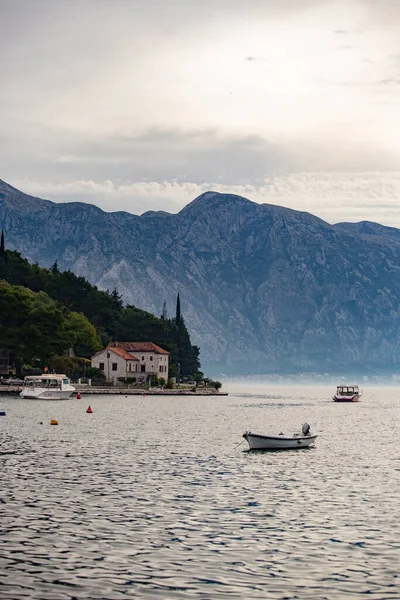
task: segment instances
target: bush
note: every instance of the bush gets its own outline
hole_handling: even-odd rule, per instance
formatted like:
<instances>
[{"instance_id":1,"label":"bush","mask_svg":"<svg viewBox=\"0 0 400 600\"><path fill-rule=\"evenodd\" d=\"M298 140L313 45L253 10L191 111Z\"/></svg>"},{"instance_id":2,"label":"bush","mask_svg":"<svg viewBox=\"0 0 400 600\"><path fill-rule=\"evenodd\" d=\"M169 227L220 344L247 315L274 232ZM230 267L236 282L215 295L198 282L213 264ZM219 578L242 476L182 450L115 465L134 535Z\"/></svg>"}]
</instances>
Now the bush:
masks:
<instances>
[{"instance_id":1,"label":"bush","mask_svg":"<svg viewBox=\"0 0 400 600\"><path fill-rule=\"evenodd\" d=\"M136 377L130 377L126 378L122 377L119 377L118 380L119 381L125 384L131 384L136 383Z\"/></svg>"},{"instance_id":2,"label":"bush","mask_svg":"<svg viewBox=\"0 0 400 600\"><path fill-rule=\"evenodd\" d=\"M172 379L169 378L167 382L166 387L168 389L173 389L174 386L173 383Z\"/></svg>"}]
</instances>

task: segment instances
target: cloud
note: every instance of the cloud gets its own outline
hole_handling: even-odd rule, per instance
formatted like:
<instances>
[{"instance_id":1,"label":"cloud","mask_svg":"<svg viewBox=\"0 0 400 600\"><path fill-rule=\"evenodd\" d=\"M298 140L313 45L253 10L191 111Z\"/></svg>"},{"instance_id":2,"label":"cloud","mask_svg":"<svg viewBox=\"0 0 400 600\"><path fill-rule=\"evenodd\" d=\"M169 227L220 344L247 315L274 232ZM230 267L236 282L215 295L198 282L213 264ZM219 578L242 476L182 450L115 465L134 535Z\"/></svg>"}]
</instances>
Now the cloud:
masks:
<instances>
[{"instance_id":1,"label":"cloud","mask_svg":"<svg viewBox=\"0 0 400 600\"><path fill-rule=\"evenodd\" d=\"M340 221L362 213L361 189L349 205L333 192L335 184L342 195L355 193L350 173L358 183L364 176L373 188L363 190L366 212L383 220L388 217L368 200L380 181L394 186L391 170L398 170L400 155L398 88L400 45L400 3L396 0L250 0L246 4L239 0L175 0L171 4L162 0L84 0L3 0L0 4L0 79L0 151L1 177L12 182L25 182L29 188L50 198L97 201L108 210L115 206L136 212L168 206L175 210L208 187L239 191L258 201L282 201ZM329 195L325 186L331 175L334 182ZM383 171L375 177L364 174Z\"/></svg>"},{"instance_id":2,"label":"cloud","mask_svg":"<svg viewBox=\"0 0 400 600\"><path fill-rule=\"evenodd\" d=\"M304 139L300 137L272 136L269 140L258 134L230 135L215 128L186 129L178 127L160 127L154 126L138 132L114 132L104 136L94 135L82 138L78 135L58 135L57 129L53 132L46 131L47 145L39 146L33 153L31 144L22 145L19 139L0 137L0 158L3 166L2 177L6 180L21 180L21 165L26 179L36 181L51 181L57 184L73 181L101 181L105 179L118 183L147 180L157 182L172 181L186 181L198 184L219 183L223 185L259 185L266 178L291 173L314 172L335 172L397 169L399 156L384 147L379 149L379 138L372 147L352 138L345 140L320 136L316 139ZM34 135L40 135L40 130L34 129Z\"/></svg>"},{"instance_id":3,"label":"cloud","mask_svg":"<svg viewBox=\"0 0 400 600\"><path fill-rule=\"evenodd\" d=\"M121 183L110 181L92 181L82 180L59 184L37 182L25 180L20 181L16 180L9 182L26 193L59 202L74 200L93 203L107 211L123 210L136 214L140 214L149 210L163 210L175 213L200 194L209 190L240 195L259 203L276 204L297 210L309 212L331 223L346 221L356 222L366 220L378 222L389 226L400 227L400 171L382 173L373 172L357 173L303 173L270 177L258 185L228 185L212 182L197 183L185 181L165 182L145 181Z\"/></svg>"}]
</instances>

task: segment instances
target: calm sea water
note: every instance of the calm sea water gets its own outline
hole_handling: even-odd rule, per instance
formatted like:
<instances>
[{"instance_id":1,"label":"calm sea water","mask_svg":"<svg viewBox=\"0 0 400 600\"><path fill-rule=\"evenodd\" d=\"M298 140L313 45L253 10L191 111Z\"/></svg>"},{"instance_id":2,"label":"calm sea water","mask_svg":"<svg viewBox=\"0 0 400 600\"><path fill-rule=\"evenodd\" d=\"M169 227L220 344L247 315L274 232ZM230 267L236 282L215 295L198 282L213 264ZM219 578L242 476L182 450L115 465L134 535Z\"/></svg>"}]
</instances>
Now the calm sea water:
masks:
<instances>
[{"instance_id":1,"label":"calm sea water","mask_svg":"<svg viewBox=\"0 0 400 600\"><path fill-rule=\"evenodd\" d=\"M94 397L62 402L42 402L0 397L0 409L6 409L7 417L0 417L0 598L49 600L142 598L157 599L348 599L366 595L376 599L400 598L400 389L367 388L360 404L333 404L333 388L264 386L228 388L229 397ZM247 443L237 447L245 429L267 433L298 430L306 420L319 435L315 449L262 453L246 451ZM59 426L49 426L51 418L59 419ZM92 416L85 413L89 402L94 410Z\"/></svg>"}]
</instances>

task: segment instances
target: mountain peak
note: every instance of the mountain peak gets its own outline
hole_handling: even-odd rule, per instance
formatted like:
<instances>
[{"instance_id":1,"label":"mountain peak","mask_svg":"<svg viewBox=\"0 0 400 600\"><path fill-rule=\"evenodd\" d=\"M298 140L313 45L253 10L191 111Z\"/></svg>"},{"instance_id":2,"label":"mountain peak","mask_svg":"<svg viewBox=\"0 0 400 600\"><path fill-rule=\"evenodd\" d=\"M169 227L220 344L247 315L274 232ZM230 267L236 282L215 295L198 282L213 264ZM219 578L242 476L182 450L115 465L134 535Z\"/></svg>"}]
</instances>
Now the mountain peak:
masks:
<instances>
[{"instance_id":1,"label":"mountain peak","mask_svg":"<svg viewBox=\"0 0 400 600\"><path fill-rule=\"evenodd\" d=\"M28 213L31 211L37 211L45 206L49 206L53 204L51 201L38 198L24 193L4 181L0 179L0 199L4 204L19 210L22 213Z\"/></svg>"},{"instance_id":2,"label":"mountain peak","mask_svg":"<svg viewBox=\"0 0 400 600\"><path fill-rule=\"evenodd\" d=\"M233 194L216 192L216 191L211 190L201 194L192 201L181 210L180 213L190 212L194 209L206 208L227 207L227 206L231 207L239 205L254 205L255 203L241 196Z\"/></svg>"}]
</instances>

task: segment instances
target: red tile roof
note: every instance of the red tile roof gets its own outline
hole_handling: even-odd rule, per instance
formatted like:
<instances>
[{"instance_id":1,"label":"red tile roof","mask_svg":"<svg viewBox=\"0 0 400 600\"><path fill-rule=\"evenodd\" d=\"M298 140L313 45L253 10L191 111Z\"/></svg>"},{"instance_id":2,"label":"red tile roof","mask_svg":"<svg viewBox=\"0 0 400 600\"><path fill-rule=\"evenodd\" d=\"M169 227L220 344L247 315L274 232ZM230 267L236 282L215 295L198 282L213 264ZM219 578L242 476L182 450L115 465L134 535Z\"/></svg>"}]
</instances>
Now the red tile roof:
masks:
<instances>
[{"instance_id":1,"label":"red tile roof","mask_svg":"<svg viewBox=\"0 0 400 600\"><path fill-rule=\"evenodd\" d=\"M129 352L153 352L158 354L162 354L166 355L170 353L157 345L151 342L113 342L108 345L108 348L113 349L117 348Z\"/></svg>"},{"instance_id":2,"label":"red tile roof","mask_svg":"<svg viewBox=\"0 0 400 600\"><path fill-rule=\"evenodd\" d=\"M128 361L137 361L140 360L136 357L130 354L125 350L123 348L115 347L109 345L108 347L107 345L107 349L113 352Z\"/></svg>"}]
</instances>

